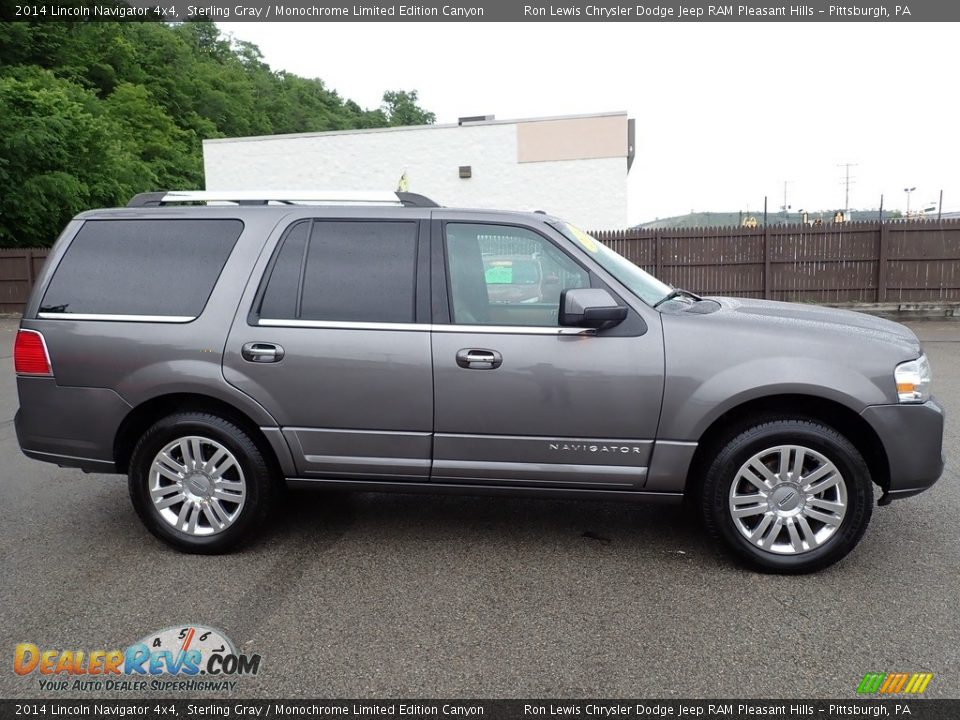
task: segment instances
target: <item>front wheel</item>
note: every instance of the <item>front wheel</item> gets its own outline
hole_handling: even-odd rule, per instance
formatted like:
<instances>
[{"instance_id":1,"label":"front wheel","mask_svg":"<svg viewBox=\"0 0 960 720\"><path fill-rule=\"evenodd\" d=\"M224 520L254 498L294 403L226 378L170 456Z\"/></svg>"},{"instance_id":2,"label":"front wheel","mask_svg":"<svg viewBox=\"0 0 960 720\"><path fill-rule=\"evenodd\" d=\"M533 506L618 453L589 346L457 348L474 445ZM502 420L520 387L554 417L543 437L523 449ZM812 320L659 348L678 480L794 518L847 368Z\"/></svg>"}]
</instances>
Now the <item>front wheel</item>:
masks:
<instances>
[{"instance_id":1,"label":"front wheel","mask_svg":"<svg viewBox=\"0 0 960 720\"><path fill-rule=\"evenodd\" d=\"M807 419L778 419L758 424L743 431L723 445L709 466L703 487L701 509L708 532L724 541L740 559L760 570L785 573L811 572L831 565L849 553L862 537L872 515L873 495L871 476L863 458L849 440L829 426Z\"/></svg>"},{"instance_id":2,"label":"front wheel","mask_svg":"<svg viewBox=\"0 0 960 720\"><path fill-rule=\"evenodd\" d=\"M269 512L274 485L269 466L262 453L248 433L227 419L212 414L184 412L161 419L144 434L132 454L129 477L129 491L135 510L148 529L156 536L171 545L186 552L211 554L229 551L248 538Z\"/></svg>"}]
</instances>

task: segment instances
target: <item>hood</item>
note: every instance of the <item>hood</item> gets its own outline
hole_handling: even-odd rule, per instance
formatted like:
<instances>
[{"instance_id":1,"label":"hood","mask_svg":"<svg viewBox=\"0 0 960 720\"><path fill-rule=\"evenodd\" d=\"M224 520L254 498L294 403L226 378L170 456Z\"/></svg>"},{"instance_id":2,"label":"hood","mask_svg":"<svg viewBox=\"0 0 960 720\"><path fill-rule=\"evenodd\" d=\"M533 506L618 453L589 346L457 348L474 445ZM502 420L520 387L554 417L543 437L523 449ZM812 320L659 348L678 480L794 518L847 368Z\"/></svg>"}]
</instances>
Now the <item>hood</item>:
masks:
<instances>
[{"instance_id":1,"label":"hood","mask_svg":"<svg viewBox=\"0 0 960 720\"><path fill-rule=\"evenodd\" d=\"M920 354L921 346L917 337L910 329L896 322L854 311L804 304L752 299L724 297L712 297L721 306L715 315L757 324L775 325L785 329L789 327L816 333L842 334L852 345L858 339L880 341L899 346L914 357Z\"/></svg>"}]
</instances>

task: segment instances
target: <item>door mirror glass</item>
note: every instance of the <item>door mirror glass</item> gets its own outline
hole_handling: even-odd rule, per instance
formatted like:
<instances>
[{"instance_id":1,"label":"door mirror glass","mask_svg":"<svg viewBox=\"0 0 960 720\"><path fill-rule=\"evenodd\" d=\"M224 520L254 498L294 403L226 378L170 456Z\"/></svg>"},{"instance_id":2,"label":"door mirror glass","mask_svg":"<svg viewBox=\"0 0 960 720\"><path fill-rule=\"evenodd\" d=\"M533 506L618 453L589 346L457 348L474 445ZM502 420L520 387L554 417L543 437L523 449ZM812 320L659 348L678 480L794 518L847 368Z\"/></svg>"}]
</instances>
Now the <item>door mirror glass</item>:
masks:
<instances>
[{"instance_id":1,"label":"door mirror glass","mask_svg":"<svg viewBox=\"0 0 960 720\"><path fill-rule=\"evenodd\" d=\"M599 288L579 288L564 290L561 295L561 303L560 324L566 326L572 326L602 329L612 327L620 323L627 318L628 310L627 306L619 305L617 301L607 290Z\"/></svg>"}]
</instances>

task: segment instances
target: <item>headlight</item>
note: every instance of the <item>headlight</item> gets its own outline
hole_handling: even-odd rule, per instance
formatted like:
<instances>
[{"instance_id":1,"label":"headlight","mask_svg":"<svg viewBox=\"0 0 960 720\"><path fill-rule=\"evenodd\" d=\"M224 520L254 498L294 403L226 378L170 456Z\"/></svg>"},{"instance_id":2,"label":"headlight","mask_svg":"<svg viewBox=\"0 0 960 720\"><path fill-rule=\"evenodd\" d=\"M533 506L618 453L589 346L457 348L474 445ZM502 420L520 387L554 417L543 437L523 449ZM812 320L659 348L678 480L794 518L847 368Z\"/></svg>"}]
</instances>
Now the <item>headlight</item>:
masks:
<instances>
[{"instance_id":1,"label":"headlight","mask_svg":"<svg viewBox=\"0 0 960 720\"><path fill-rule=\"evenodd\" d=\"M902 363L895 368L895 380L899 401L905 403L914 403L925 402L930 396L930 387L932 378L930 365L926 356L922 354L918 359Z\"/></svg>"}]
</instances>

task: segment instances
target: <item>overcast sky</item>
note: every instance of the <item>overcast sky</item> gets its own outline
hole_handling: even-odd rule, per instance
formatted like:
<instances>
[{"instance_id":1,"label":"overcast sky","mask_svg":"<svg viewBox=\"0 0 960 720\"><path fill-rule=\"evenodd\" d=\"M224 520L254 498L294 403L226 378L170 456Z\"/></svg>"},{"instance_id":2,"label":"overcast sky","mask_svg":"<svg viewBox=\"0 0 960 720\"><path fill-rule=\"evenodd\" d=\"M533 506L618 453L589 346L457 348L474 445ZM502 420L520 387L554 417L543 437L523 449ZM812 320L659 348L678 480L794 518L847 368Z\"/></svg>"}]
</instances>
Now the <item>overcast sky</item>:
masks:
<instances>
[{"instance_id":1,"label":"overcast sky","mask_svg":"<svg viewBox=\"0 0 960 720\"><path fill-rule=\"evenodd\" d=\"M636 159L629 177L629 216L631 223L693 211L762 211L765 194L772 213L783 204L784 181L788 181L787 202L797 212L844 206L843 163L853 163L850 205L856 209L878 208L882 193L887 208L906 209L905 187L915 187L910 208L931 205L944 190L944 210L960 210L960 101L957 90L958 34L955 24L745 23L304 23L219 23L221 28L258 45L271 68L322 79L328 86L365 107L376 107L386 89L417 89L423 107L436 112L438 123L453 122L461 115L493 114L502 119L627 110L637 125Z\"/></svg>"}]
</instances>

